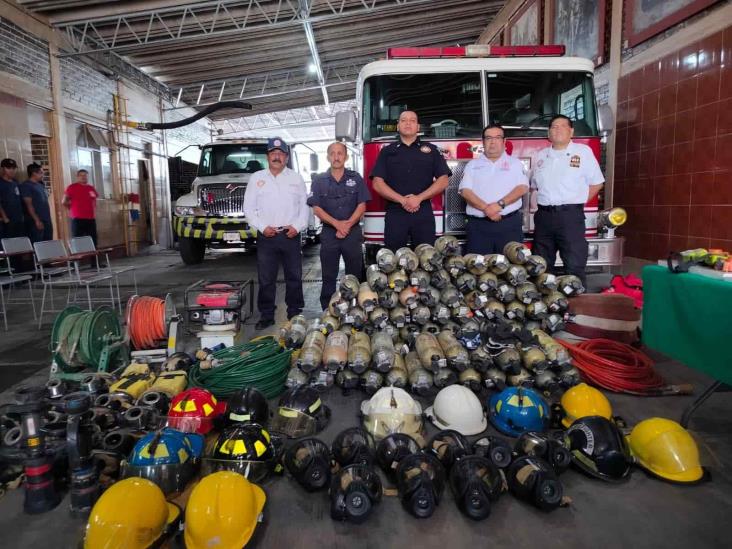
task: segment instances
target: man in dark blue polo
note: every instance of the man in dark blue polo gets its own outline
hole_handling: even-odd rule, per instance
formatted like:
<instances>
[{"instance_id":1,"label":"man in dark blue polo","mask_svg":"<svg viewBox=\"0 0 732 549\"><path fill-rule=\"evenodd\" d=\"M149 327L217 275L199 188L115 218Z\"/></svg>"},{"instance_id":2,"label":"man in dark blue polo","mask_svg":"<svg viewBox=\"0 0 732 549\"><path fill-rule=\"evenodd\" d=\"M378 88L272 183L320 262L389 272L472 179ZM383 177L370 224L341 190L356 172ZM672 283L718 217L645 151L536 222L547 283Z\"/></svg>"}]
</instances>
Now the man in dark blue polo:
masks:
<instances>
[{"instance_id":1,"label":"man in dark blue polo","mask_svg":"<svg viewBox=\"0 0 732 549\"><path fill-rule=\"evenodd\" d=\"M399 139L381 150L371 174L374 190L386 200L384 239L386 247L394 250L407 245L410 240L413 247L422 243L434 244L435 239L435 222L430 200L446 189L451 172L444 158L436 146L421 140L419 136L419 124L417 114L412 111L403 111L400 116L397 127Z\"/></svg>"},{"instance_id":2,"label":"man in dark blue polo","mask_svg":"<svg viewBox=\"0 0 732 549\"><path fill-rule=\"evenodd\" d=\"M335 289L341 255L344 260L346 273L361 278L363 266L362 245L363 237L359 222L371 197L365 183L357 172L344 168L348 156L346 146L342 143L336 142L329 145L327 152L330 169L325 173L315 175L312 182L311 193L307 202L313 209L314 214L324 223L320 238L321 242L320 252L322 275L322 285L320 298L321 306L325 310Z\"/></svg>"},{"instance_id":3,"label":"man in dark blue polo","mask_svg":"<svg viewBox=\"0 0 732 549\"><path fill-rule=\"evenodd\" d=\"M26 233L33 242L53 240L53 228L47 192L43 180L44 172L40 165L34 163L27 166L28 179L20 185L20 191L23 201L25 212Z\"/></svg>"},{"instance_id":4,"label":"man in dark blue polo","mask_svg":"<svg viewBox=\"0 0 732 549\"><path fill-rule=\"evenodd\" d=\"M17 164L14 159L5 158L0 163L0 237L5 238L21 237L25 236L24 217L21 197L18 183L15 178L17 170Z\"/></svg>"}]
</instances>

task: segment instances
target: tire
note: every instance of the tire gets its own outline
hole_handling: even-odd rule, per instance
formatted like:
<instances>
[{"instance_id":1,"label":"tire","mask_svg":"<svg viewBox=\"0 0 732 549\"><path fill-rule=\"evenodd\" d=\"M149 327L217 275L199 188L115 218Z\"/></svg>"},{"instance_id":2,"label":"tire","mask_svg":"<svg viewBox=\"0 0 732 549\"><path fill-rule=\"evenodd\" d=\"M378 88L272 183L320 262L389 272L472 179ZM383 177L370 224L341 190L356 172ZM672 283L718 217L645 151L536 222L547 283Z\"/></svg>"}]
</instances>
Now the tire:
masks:
<instances>
[{"instance_id":1,"label":"tire","mask_svg":"<svg viewBox=\"0 0 732 549\"><path fill-rule=\"evenodd\" d=\"M188 265L200 264L203 261L205 253L205 242L204 240L181 237L179 241L179 247L180 255L184 263Z\"/></svg>"}]
</instances>

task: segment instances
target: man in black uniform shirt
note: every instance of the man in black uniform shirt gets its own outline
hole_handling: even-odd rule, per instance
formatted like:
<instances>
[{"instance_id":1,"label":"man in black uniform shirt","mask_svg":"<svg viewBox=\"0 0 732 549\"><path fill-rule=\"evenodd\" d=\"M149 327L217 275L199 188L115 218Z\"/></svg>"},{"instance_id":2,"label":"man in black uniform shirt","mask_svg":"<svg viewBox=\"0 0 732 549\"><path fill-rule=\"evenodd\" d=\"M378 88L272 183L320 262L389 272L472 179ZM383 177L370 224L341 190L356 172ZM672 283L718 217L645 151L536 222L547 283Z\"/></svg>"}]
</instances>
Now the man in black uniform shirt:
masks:
<instances>
[{"instance_id":1,"label":"man in black uniform shirt","mask_svg":"<svg viewBox=\"0 0 732 549\"><path fill-rule=\"evenodd\" d=\"M384 239L386 248L394 250L407 245L410 239L413 246L423 243L433 244L435 240L435 222L430 199L446 190L451 173L444 158L436 146L421 140L418 135L419 125L417 114L411 111L405 111L400 114L397 128L399 139L381 150L371 174L374 190L386 200Z\"/></svg>"},{"instance_id":2,"label":"man in black uniform shirt","mask_svg":"<svg viewBox=\"0 0 732 549\"><path fill-rule=\"evenodd\" d=\"M336 142L329 145L327 152L331 167L327 172L314 176L310 195L306 203L313 208L314 214L324 222L321 234L320 254L322 273L321 306L325 310L335 289L341 255L344 260L346 274L352 274L361 279L363 264L362 245L363 237L359 222L371 197L365 183L357 172L345 168L345 163L348 157L346 146L342 143Z\"/></svg>"}]
</instances>

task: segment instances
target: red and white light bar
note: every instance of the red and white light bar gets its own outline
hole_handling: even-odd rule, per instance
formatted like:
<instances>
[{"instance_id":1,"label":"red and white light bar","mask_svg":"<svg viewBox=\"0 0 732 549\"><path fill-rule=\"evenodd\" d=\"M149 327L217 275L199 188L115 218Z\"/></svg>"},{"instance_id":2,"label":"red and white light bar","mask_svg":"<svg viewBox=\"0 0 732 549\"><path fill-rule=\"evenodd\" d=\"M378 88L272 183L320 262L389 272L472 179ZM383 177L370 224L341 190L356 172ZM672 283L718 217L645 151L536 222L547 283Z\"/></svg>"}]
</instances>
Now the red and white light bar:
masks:
<instances>
[{"instance_id":1,"label":"red and white light bar","mask_svg":"<svg viewBox=\"0 0 732 549\"><path fill-rule=\"evenodd\" d=\"M546 56L563 56L565 52L565 45L512 46L467 45L469 46L439 47L400 47L387 49L387 59L410 58L451 58L474 57L523 57Z\"/></svg>"}]
</instances>

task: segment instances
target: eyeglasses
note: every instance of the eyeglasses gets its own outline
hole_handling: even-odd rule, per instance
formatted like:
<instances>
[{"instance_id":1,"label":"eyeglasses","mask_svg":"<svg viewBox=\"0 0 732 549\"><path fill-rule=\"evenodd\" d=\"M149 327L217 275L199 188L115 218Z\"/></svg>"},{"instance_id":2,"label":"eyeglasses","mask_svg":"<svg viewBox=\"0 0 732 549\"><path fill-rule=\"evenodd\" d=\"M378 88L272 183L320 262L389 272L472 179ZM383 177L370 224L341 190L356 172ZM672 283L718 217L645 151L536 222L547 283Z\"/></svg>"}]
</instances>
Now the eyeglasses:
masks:
<instances>
[{"instance_id":1,"label":"eyeglasses","mask_svg":"<svg viewBox=\"0 0 732 549\"><path fill-rule=\"evenodd\" d=\"M485 141L492 141L496 140L499 141L504 139L504 136L484 136L483 139Z\"/></svg>"}]
</instances>

